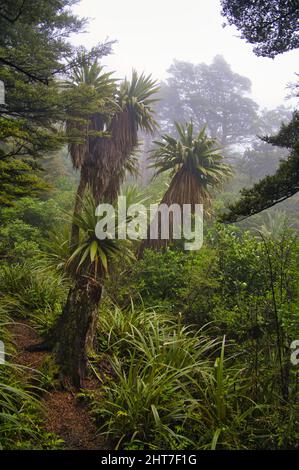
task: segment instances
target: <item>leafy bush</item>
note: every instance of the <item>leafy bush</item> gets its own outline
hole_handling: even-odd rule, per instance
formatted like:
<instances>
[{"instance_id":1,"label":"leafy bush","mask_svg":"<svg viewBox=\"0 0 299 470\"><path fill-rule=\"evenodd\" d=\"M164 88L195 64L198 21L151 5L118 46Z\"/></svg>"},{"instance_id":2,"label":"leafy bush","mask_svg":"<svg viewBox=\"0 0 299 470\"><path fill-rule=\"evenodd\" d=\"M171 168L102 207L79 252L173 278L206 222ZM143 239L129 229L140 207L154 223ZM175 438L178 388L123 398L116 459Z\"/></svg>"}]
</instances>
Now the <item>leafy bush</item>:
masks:
<instances>
[{"instance_id":1,"label":"leafy bush","mask_svg":"<svg viewBox=\"0 0 299 470\"><path fill-rule=\"evenodd\" d=\"M0 304L5 305L13 314L31 318L37 328L43 333L47 331L55 321L60 312L67 293L67 285L65 279L56 272L48 269L43 269L34 263L27 263L8 266L4 264L0 271L0 286L2 294L0 298Z\"/></svg>"},{"instance_id":2,"label":"leafy bush","mask_svg":"<svg viewBox=\"0 0 299 470\"><path fill-rule=\"evenodd\" d=\"M217 273L217 259L214 252L208 246L195 253L182 251L174 249L169 249L165 252L158 252L150 250L145 250L143 258L133 265L128 274L123 268L121 275L111 276L110 282L105 283L108 293L121 306L128 304L128 299L132 298L137 304L141 297L144 304L151 308L158 308L166 312L171 311L176 315L180 313L191 323L203 325L212 319L210 313L214 306L218 284Z\"/></svg>"},{"instance_id":3,"label":"leafy bush","mask_svg":"<svg viewBox=\"0 0 299 470\"><path fill-rule=\"evenodd\" d=\"M21 261L25 258L30 258L38 251L41 241L41 236L38 229L29 225L18 219L16 219L0 227L0 257L6 261L12 261L16 262Z\"/></svg>"},{"instance_id":4,"label":"leafy bush","mask_svg":"<svg viewBox=\"0 0 299 470\"><path fill-rule=\"evenodd\" d=\"M133 307L124 313L118 307L102 309L100 319L100 337L104 336L106 340L101 342L102 351L110 353L110 366L113 372L109 380L104 381L99 397L92 395L92 409L103 433L113 440L117 448L131 449L136 448L167 449L208 448L220 445L225 448L236 448L241 445L234 427L232 434L229 424L233 416L235 421L239 423L247 419L255 405L251 401L248 405L243 397L245 382L241 368L224 368L224 341L218 358L220 345L218 340L209 338L205 330L196 331L189 327L182 325L180 315L177 322L170 316L147 309L138 310ZM241 401L244 406L240 409Z\"/></svg>"},{"instance_id":5,"label":"leafy bush","mask_svg":"<svg viewBox=\"0 0 299 470\"><path fill-rule=\"evenodd\" d=\"M298 308L299 298L298 243L296 234L284 226L274 233L261 227L259 231L249 232L233 227L224 227L216 225L210 227L206 235L206 245L200 252L186 253L174 246L164 252L145 251L143 258L127 271L123 266L111 276L106 285L107 292L122 308L109 306L109 300L102 306L100 328L100 349L112 355L112 366L118 383L110 382L105 391L109 406L103 402L101 419L105 419L107 433L118 437L123 445L142 446L141 441L147 446L176 446L179 439L172 441L169 433L159 442L157 429L150 431L153 421L147 428L145 416L154 415L150 408L142 409L142 404L145 400L143 388L148 385L152 363L158 378L165 338L169 327L174 331L178 322L200 326L209 320L209 330L204 333L211 338L226 334L229 345L230 360L219 359L213 369L210 357L203 356L208 361L206 381L194 380L189 372L184 379L188 384L189 401L183 405L174 393L180 409L192 409L192 420L188 414L186 427L182 418L165 425L188 440L187 448L196 444L198 448L247 448L272 449L297 447L296 440L298 436L295 423L298 418L298 392L296 367L290 364L290 342L298 337ZM174 368L183 370L182 353L196 357L185 336L181 344L177 335L173 356L177 358ZM139 400L136 406L143 417L141 428L134 421L133 400L126 402L129 388ZM135 443L134 433L145 427L149 430ZM171 408L171 400L165 391L166 401L161 407ZM120 406L120 415L116 421L116 406ZM220 381L218 372L222 367L224 374ZM163 365L168 364L169 358L163 357ZM124 431L124 436L117 432L117 426ZM130 298L134 299L135 309L131 307ZM199 339L193 327L193 338ZM163 423L163 416L154 402ZM120 425L121 416L126 426ZM219 412L221 405L225 412Z\"/></svg>"}]
</instances>

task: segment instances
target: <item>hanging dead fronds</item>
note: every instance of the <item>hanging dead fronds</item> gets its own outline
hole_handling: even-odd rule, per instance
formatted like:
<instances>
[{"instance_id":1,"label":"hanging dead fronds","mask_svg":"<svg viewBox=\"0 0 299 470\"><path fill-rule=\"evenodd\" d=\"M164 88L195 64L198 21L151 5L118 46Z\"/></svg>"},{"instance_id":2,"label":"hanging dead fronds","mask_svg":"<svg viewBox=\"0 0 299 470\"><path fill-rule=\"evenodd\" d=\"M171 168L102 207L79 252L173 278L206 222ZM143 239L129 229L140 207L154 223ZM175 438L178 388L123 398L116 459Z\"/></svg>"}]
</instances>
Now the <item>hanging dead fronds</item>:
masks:
<instances>
[{"instance_id":1,"label":"hanging dead fronds","mask_svg":"<svg viewBox=\"0 0 299 470\"><path fill-rule=\"evenodd\" d=\"M155 142L156 146L152 153L152 158L154 162L152 166L156 169L156 175L165 172L170 172L172 179L168 188L162 199L161 204L166 204L170 206L177 203L182 209L184 204L190 204L192 214L195 210L195 204L202 204L205 216L211 217L212 195L211 191L218 187L232 174L229 165L225 164L222 156L215 140L210 138L206 135L205 128L201 130L198 134L194 136L192 123L181 125L175 123L179 138L179 140L169 135L162 135L162 141ZM173 221L171 213L169 219L169 240L161 240L161 229L159 226L159 236L157 240L150 239L150 226L148 232L148 239L141 244L140 253L147 247L156 248L158 249L166 245L172 238L172 233Z\"/></svg>"}]
</instances>

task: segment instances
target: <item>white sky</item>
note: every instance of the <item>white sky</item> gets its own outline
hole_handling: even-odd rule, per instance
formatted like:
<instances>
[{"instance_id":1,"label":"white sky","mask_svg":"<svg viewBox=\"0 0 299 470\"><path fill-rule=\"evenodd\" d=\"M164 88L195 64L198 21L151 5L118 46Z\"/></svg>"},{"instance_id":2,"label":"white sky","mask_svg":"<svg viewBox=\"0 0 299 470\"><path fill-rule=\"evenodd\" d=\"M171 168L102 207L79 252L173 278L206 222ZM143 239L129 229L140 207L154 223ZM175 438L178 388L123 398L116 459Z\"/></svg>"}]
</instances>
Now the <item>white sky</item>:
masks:
<instances>
[{"instance_id":1,"label":"white sky","mask_svg":"<svg viewBox=\"0 0 299 470\"><path fill-rule=\"evenodd\" d=\"M108 38L119 41L114 47L114 54L103 59L109 70L114 70L118 79L130 74L133 67L142 72L150 73L158 80L168 77L166 71L174 59L198 63L203 62L210 63L216 54L222 54L234 71L249 78L252 82L252 97L263 107L273 108L281 104L291 105L291 101L285 101L287 83L296 81L295 72L299 72L297 67L298 49L278 56L274 60L255 56L250 45L238 37L239 33L234 27L221 27L225 19L220 14L220 0L109 0L83 0L73 9L78 15L91 18L86 33L76 35L72 42L77 45L82 44L89 48Z\"/></svg>"}]
</instances>

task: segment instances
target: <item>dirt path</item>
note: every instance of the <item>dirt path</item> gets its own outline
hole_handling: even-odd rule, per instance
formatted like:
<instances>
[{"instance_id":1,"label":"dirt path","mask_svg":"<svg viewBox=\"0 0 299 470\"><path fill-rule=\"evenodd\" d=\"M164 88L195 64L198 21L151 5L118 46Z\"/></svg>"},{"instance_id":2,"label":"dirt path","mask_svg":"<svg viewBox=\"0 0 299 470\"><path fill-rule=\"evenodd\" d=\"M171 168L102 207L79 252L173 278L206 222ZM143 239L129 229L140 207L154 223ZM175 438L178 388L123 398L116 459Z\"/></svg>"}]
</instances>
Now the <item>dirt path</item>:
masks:
<instances>
[{"instance_id":1,"label":"dirt path","mask_svg":"<svg viewBox=\"0 0 299 470\"><path fill-rule=\"evenodd\" d=\"M96 428L91 418L85 405L78 401L75 395L72 391L60 390L52 390L44 393L41 399L44 410L44 428L49 432L55 433L58 437L64 440L66 449L77 450L101 450L105 449L103 437L96 435ZM30 346L38 343L42 340L25 319L24 321L16 323L11 327L17 351L16 362L22 365L38 369L48 354L45 352L32 352L25 350Z\"/></svg>"}]
</instances>

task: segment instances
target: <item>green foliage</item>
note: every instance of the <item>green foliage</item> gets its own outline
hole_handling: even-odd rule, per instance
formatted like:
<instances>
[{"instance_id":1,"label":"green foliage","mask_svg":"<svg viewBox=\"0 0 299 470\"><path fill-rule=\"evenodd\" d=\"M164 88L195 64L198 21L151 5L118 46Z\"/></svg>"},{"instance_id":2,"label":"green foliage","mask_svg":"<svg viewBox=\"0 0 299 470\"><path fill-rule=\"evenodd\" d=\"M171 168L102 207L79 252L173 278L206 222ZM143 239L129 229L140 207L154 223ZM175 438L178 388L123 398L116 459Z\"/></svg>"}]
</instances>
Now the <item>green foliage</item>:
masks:
<instances>
[{"instance_id":1,"label":"green foliage","mask_svg":"<svg viewBox=\"0 0 299 470\"><path fill-rule=\"evenodd\" d=\"M155 142L157 147L153 152L154 166L157 170L157 174L170 170L174 175L182 166L187 170L195 174L203 186L216 186L220 184L224 176L230 175L229 167L222 162L223 158L219 153L219 149L216 147L217 141L208 138L204 127L199 133L194 135L194 130L193 123L191 122L185 125L174 123L179 137L179 141L169 135L162 135L163 141L159 142Z\"/></svg>"},{"instance_id":2,"label":"green foliage","mask_svg":"<svg viewBox=\"0 0 299 470\"><path fill-rule=\"evenodd\" d=\"M5 105L0 108L0 138L1 142L0 153L0 205L11 205L17 198L38 194L48 188L37 169L37 160L46 154L58 150L67 142L63 126L63 122L79 108L83 114L88 112L90 105L95 106L91 90L87 93L61 93L61 79L66 77L73 68L83 64L90 59L102 57L110 53L112 43L108 42L95 47L88 53L82 48L76 49L68 40L71 35L80 31L87 21L73 14L70 8L77 0L43 1L37 3L31 0L24 2L17 1L1 6L0 25L0 77L5 87Z\"/></svg>"},{"instance_id":3,"label":"green foliage","mask_svg":"<svg viewBox=\"0 0 299 470\"><path fill-rule=\"evenodd\" d=\"M0 285L2 297L0 299L0 304L6 307L12 313L21 317L29 317L38 330L42 333L47 332L61 312L62 305L66 296L67 285L64 279L55 272L40 267L28 262L23 264L18 264L10 266L6 265L2 266L0 272Z\"/></svg>"},{"instance_id":4,"label":"green foliage","mask_svg":"<svg viewBox=\"0 0 299 470\"><path fill-rule=\"evenodd\" d=\"M193 437L188 436L194 443L194 434L203 448L264 448L293 448L296 444L297 433L294 424L298 411L298 392L296 382L296 367L290 365L290 342L298 336L298 243L296 237L283 218L270 219L263 224L248 232L236 227L211 226L207 232L205 246L198 252L182 252L177 248L158 253L146 249L143 258L129 270L129 274L125 271L106 283L107 292L114 300L123 305L124 311L117 309L107 316L107 305L101 313L101 348L114 355L117 348L119 358L131 358L133 340L127 345L121 338L132 337L130 323L134 322L138 330L146 331L142 314L134 315L128 304L128 298L133 297L137 309L148 308L146 316L152 317L148 312L154 305L158 316L194 323L201 326L210 321L208 334L212 338L224 333L229 343L228 350L232 358L229 362L229 378L224 378L222 374L221 358L216 362L214 379L200 393L206 393L202 409L198 404L193 411L193 416L201 415L192 427ZM134 349L133 361L140 360L139 349ZM288 414L293 417L291 423L286 423ZM148 334L154 344L154 332Z\"/></svg>"},{"instance_id":5,"label":"green foliage","mask_svg":"<svg viewBox=\"0 0 299 470\"><path fill-rule=\"evenodd\" d=\"M0 307L0 337L5 345L5 364L0 366L0 449L10 450L33 449L56 449L62 447L62 441L53 434L45 431L42 427L42 410L38 399L41 383L38 376L36 387L28 383L28 371L26 367L17 365L14 360L14 348L12 344L12 338L8 331L8 326L13 323L8 314L7 306L1 298Z\"/></svg>"},{"instance_id":6,"label":"green foliage","mask_svg":"<svg viewBox=\"0 0 299 470\"><path fill-rule=\"evenodd\" d=\"M249 189L242 189L240 200L228 207L229 211L221 217L224 222L232 222L239 221L258 213L274 205L287 199L299 191L299 144L297 143L288 158L280 163L277 172L273 175L265 177Z\"/></svg>"},{"instance_id":7,"label":"green foliage","mask_svg":"<svg viewBox=\"0 0 299 470\"><path fill-rule=\"evenodd\" d=\"M185 252L175 245L163 252L146 250L142 259L129 266L125 258L111 269L104 286L104 300L99 313L100 324L94 354L90 357L91 367L101 382L99 390L86 393L99 429L119 449L270 449L297 448L298 397L295 366L290 365L290 342L298 336L298 244L296 236L287 225L284 217L267 220L250 231L219 225L209 225L203 248L197 252ZM49 268L47 260L10 266L2 264L0 312L4 319L9 313L29 317L32 325L42 333L47 333L60 314L69 284L53 269ZM5 448L57 447L61 444L52 436L46 436L41 429L34 409L24 416L24 429L15 434L6 423L8 440L2 441ZM28 204L18 204L15 209L31 229L40 226L43 233L47 233L47 218L43 219L42 207L28 200ZM50 357L42 366L41 387L51 389L57 385L57 369ZM27 434L27 415L36 422L40 433L39 437ZM95 215L92 209L85 221L87 226L94 227ZM224 333L226 337L225 353L218 339ZM5 209L7 220L14 209ZM22 380L14 383L23 387ZM208 321L210 326L202 328ZM61 247L58 236L57 245ZM190 323L198 325L191 328Z\"/></svg>"},{"instance_id":8,"label":"green foliage","mask_svg":"<svg viewBox=\"0 0 299 470\"><path fill-rule=\"evenodd\" d=\"M42 179L39 171L32 168L34 166L31 161L18 158L0 159L0 206L11 206L15 200L19 199L26 196L32 196L39 195L48 188L47 184Z\"/></svg>"},{"instance_id":9,"label":"green foliage","mask_svg":"<svg viewBox=\"0 0 299 470\"><path fill-rule=\"evenodd\" d=\"M0 256L7 261L16 263L39 255L40 251L47 249L51 239L58 236L65 228L65 224L63 211L69 209L72 192L66 192L61 194L54 199L43 201L36 199L25 197L16 202L13 207L2 208L1 215L2 225L0 229Z\"/></svg>"},{"instance_id":10,"label":"green foliage","mask_svg":"<svg viewBox=\"0 0 299 470\"><path fill-rule=\"evenodd\" d=\"M222 8L222 14L226 17L229 24L236 26L241 33L242 37L250 43L255 45L254 49L255 55L273 58L277 55L299 47L298 26L298 5L297 1L291 0L286 0L283 2L276 0L241 1L237 0L221 0Z\"/></svg>"},{"instance_id":11,"label":"green foliage","mask_svg":"<svg viewBox=\"0 0 299 470\"><path fill-rule=\"evenodd\" d=\"M288 124L283 123L279 131L276 135L268 136L264 137L264 140L268 143L280 147L293 148L299 140L299 111L294 111L291 121L287 123Z\"/></svg>"},{"instance_id":12,"label":"green foliage","mask_svg":"<svg viewBox=\"0 0 299 470\"><path fill-rule=\"evenodd\" d=\"M16 219L0 228L0 251L2 259L8 261L12 260L16 262L21 261L25 258L30 258L36 253L42 240L38 229L25 223L21 220Z\"/></svg>"},{"instance_id":13,"label":"green foliage","mask_svg":"<svg viewBox=\"0 0 299 470\"><path fill-rule=\"evenodd\" d=\"M45 390L51 390L56 388L56 386L59 386L59 366L55 363L55 359L49 355L44 359L39 367L39 371L40 373L38 377L38 381L39 387Z\"/></svg>"},{"instance_id":14,"label":"green foliage","mask_svg":"<svg viewBox=\"0 0 299 470\"><path fill-rule=\"evenodd\" d=\"M281 160L276 172L272 175L266 175L249 189L245 188L241 189L241 197L237 202L228 205L229 212L225 213L221 218L224 222L236 222L247 218L286 200L298 192L299 188L299 145L298 141L299 131L298 111L294 111L291 121L287 124L282 123L280 130L275 136L266 136L261 139L266 142L275 146L291 149L291 153L285 159Z\"/></svg>"},{"instance_id":15,"label":"green foliage","mask_svg":"<svg viewBox=\"0 0 299 470\"><path fill-rule=\"evenodd\" d=\"M27 197L20 200L11 208L2 209L1 214L2 221L5 223L13 218L17 219L21 219L24 223L29 225L40 231L43 236L46 236L56 223L61 215L61 208L54 198L44 201ZM25 235L24 238L28 238Z\"/></svg>"},{"instance_id":16,"label":"green foliage","mask_svg":"<svg viewBox=\"0 0 299 470\"><path fill-rule=\"evenodd\" d=\"M66 58L74 58L75 50L67 40L71 34L80 30L85 22L71 13L69 7L75 1L63 0L58 3L54 1L42 1L37 5L35 1L30 0L23 5L19 2L9 3L2 8L3 14L0 18L0 63L2 64L0 77L5 85L5 95L6 109L1 109L1 113L9 128L3 140L5 144L0 153L16 155L36 155L41 152L56 149L61 143L61 131L54 125L56 120L60 118L63 110L59 95L57 83L54 79L56 73L63 71L65 67L63 63Z\"/></svg>"},{"instance_id":17,"label":"green foliage","mask_svg":"<svg viewBox=\"0 0 299 470\"><path fill-rule=\"evenodd\" d=\"M159 100L152 97L159 91L159 87L156 81L152 80L151 76L146 76L142 73L139 77L137 72L133 69L131 81L125 79L120 86L117 96L117 102L121 109L131 109L138 128L147 132L155 132L157 124L153 116L154 113L152 105Z\"/></svg>"},{"instance_id":18,"label":"green foliage","mask_svg":"<svg viewBox=\"0 0 299 470\"><path fill-rule=\"evenodd\" d=\"M94 415L101 425L102 432L115 443L116 448L129 449L143 448L158 449L240 448L244 446L242 439L246 440L248 435L247 431L240 432L257 406L243 396L247 388L242 369L239 365L232 368L229 360L224 361L224 339L221 348L218 340L209 338L208 331L202 330L197 331L182 325L180 316L177 321L164 314L151 310L137 309L133 306L124 313L118 309L102 309L99 335L106 335L106 342L102 344L103 351L110 354L111 377L105 379L102 385L100 396L90 394Z\"/></svg>"},{"instance_id":19,"label":"green foliage","mask_svg":"<svg viewBox=\"0 0 299 470\"><path fill-rule=\"evenodd\" d=\"M118 257L122 256L123 258L128 260L133 259L133 255L126 240L117 240L117 232L114 237L112 233L107 232L107 238L100 240L96 235L96 228L97 224L101 219L96 212L97 207L93 197L89 196L82 203L82 215L75 214L73 218L73 223L79 227L81 235L80 243L67 259L65 267L67 272L72 276L76 276L79 272L86 276L89 275L95 278L102 277L108 272L109 264ZM117 229L117 221L115 223Z\"/></svg>"},{"instance_id":20,"label":"green foliage","mask_svg":"<svg viewBox=\"0 0 299 470\"><path fill-rule=\"evenodd\" d=\"M29 384L28 376L34 371L17 365L10 323L25 318L42 335L48 335L58 323L70 284L76 279L89 289L99 286L103 296L94 350L89 357L90 370L100 382L98 390L82 393L88 397L98 429L118 449L275 449L298 448L298 371L290 362L290 342L298 337L299 293L298 240L281 216L251 224L250 230L207 223L204 246L197 252L183 252L178 241L161 253L145 249L143 258L132 264L131 245L111 238L99 240L94 233L98 220L93 199L84 199L82 213L73 220L79 231L79 243L70 255L68 220L77 179L66 160L66 136L75 167L82 170L81 179L98 199L114 200L126 171L135 172L138 131L153 132L157 126L153 105L158 87L151 77L135 73L117 86L110 73L105 73L97 60L110 52L112 42L97 46L89 53L82 49L77 50L66 41L69 35L80 31L85 22L70 13L74 0L7 2L0 15L0 79L4 81L6 105L0 108L0 195L1 217L0 241L0 338L6 343L7 363L0 370L0 446L5 449L49 449L62 447L62 441L43 429L43 416L39 401L43 389L51 390L57 386L59 373L54 356L47 356ZM248 96L251 81L234 73L220 55L210 65L175 62L161 94L166 100L156 105L158 120L167 132L155 150L156 167L163 175L141 194L133 188L127 190L128 201L156 202L171 173L174 178L166 192L173 202L207 202L215 197L211 187L221 184L230 171L215 148L212 136L226 146L242 142L256 134L267 118L257 116L257 106ZM252 189L243 190L243 199L230 207L229 221L250 215L285 199L298 190L298 117L296 111L290 124L283 126L276 136L263 138L264 142L291 149L291 155L280 164L276 174L264 177L278 161L279 151L265 162L265 143L256 145L245 153L247 159L241 171L253 170L255 176L264 178ZM296 37L289 41L288 32L294 17L292 11L280 33L281 42L265 46L258 33L259 53L272 55L295 46ZM247 16L246 5L230 4L239 18L243 36L257 32ZM179 118L195 124L171 126ZM272 124L278 122L280 114L277 109L272 116ZM51 199L37 199L46 188ZM228 193L215 203L224 207ZM270 37L275 31L275 21L268 31ZM269 19L274 11L271 7L264 18ZM194 188L203 187L199 198ZM208 130L193 134L205 125ZM257 21L261 15L252 10Z\"/></svg>"},{"instance_id":21,"label":"green foliage","mask_svg":"<svg viewBox=\"0 0 299 470\"><path fill-rule=\"evenodd\" d=\"M194 257L193 253L170 249L165 252L160 252L149 250L145 250L143 257L127 271L121 265L122 277L119 272L113 273L106 283L106 288L112 299L121 305L127 305L128 299L133 298L135 303L140 303L140 295L145 306L158 308L164 311L170 310L175 314L181 313L188 321L203 324L211 319L210 313L213 307L212 298L218 285L217 274L217 259L214 252L207 247L203 247Z\"/></svg>"},{"instance_id":22,"label":"green foliage","mask_svg":"<svg viewBox=\"0 0 299 470\"><path fill-rule=\"evenodd\" d=\"M187 434L188 425L192 420L192 407L187 406L191 396L187 393L188 385L192 385L192 377L202 381L209 372L209 364L207 358L216 348L215 341L208 340L203 334L195 335L191 330L172 320L166 314L162 315L150 310L137 310L133 307L127 312L121 312L118 308L114 310L108 309L102 312L101 332L107 334L107 348L113 355L110 361L113 372L113 378L103 386L104 400L94 401L93 408L95 416L104 421L102 431L115 440L117 448L150 448L154 449L167 447L177 449L195 445Z\"/></svg>"}]
</instances>

